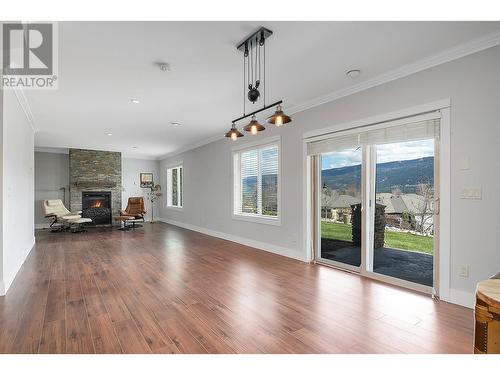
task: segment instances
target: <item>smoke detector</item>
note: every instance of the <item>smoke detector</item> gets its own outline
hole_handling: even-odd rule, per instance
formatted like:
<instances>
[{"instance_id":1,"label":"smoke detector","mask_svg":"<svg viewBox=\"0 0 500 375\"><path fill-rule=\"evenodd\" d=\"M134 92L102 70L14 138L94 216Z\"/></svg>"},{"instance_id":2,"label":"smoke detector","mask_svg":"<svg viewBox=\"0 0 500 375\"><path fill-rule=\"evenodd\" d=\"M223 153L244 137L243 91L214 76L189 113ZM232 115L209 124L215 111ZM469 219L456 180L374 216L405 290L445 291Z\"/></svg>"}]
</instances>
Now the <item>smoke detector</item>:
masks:
<instances>
[{"instance_id":1,"label":"smoke detector","mask_svg":"<svg viewBox=\"0 0 500 375\"><path fill-rule=\"evenodd\" d=\"M171 71L171 67L170 64L161 62L156 64L159 66L160 70L164 72L168 72Z\"/></svg>"},{"instance_id":2,"label":"smoke detector","mask_svg":"<svg viewBox=\"0 0 500 375\"><path fill-rule=\"evenodd\" d=\"M353 79L353 78L357 78L361 73L361 70L357 69L354 69L347 71L346 74L347 77Z\"/></svg>"}]
</instances>

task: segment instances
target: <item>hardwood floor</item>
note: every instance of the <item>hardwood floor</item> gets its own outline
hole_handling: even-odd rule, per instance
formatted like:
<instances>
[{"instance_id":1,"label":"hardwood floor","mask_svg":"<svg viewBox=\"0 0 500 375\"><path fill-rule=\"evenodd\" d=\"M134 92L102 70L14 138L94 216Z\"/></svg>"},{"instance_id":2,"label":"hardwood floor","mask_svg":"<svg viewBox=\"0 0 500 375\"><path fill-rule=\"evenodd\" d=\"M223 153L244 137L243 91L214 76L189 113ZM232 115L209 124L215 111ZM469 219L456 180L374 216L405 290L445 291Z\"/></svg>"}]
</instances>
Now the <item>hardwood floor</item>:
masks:
<instances>
[{"instance_id":1,"label":"hardwood floor","mask_svg":"<svg viewBox=\"0 0 500 375\"><path fill-rule=\"evenodd\" d=\"M93 230L83 234L36 232L37 243L6 296L0 298L0 353L472 353L473 318L472 310L441 302L435 302L430 297L322 266L311 265L158 222L135 231Z\"/></svg>"}]
</instances>

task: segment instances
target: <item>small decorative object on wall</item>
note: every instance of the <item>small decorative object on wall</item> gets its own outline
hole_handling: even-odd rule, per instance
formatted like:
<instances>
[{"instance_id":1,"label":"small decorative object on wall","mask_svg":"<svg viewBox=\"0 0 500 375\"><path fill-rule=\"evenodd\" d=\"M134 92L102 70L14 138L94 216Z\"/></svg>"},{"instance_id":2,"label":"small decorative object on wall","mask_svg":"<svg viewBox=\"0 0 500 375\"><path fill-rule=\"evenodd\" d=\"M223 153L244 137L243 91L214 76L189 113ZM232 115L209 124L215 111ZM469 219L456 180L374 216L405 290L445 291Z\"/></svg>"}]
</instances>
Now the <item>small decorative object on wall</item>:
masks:
<instances>
[{"instance_id":1,"label":"small decorative object on wall","mask_svg":"<svg viewBox=\"0 0 500 375\"><path fill-rule=\"evenodd\" d=\"M150 188L154 186L153 179L153 173L140 173L140 187L143 188Z\"/></svg>"},{"instance_id":2,"label":"small decorative object on wall","mask_svg":"<svg viewBox=\"0 0 500 375\"><path fill-rule=\"evenodd\" d=\"M161 185L152 183L152 187L151 185L150 188L151 191L147 193L147 198L151 203L151 223L155 223L154 216L154 206L155 202L159 200L162 195L161 190Z\"/></svg>"}]
</instances>

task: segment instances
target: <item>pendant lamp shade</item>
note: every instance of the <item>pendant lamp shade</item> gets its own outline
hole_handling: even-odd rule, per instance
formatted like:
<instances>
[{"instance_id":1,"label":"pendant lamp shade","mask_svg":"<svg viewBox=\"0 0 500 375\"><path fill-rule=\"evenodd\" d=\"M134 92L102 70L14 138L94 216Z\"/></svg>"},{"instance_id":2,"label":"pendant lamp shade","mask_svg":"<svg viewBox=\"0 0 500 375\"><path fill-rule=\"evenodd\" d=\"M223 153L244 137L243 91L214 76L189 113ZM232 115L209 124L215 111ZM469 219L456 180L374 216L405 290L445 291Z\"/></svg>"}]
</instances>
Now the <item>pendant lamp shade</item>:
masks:
<instances>
[{"instance_id":1,"label":"pendant lamp shade","mask_svg":"<svg viewBox=\"0 0 500 375\"><path fill-rule=\"evenodd\" d=\"M265 127L257 121L255 115L253 115L251 119L250 123L243 128L244 131L249 132L254 135L261 131L265 130Z\"/></svg>"},{"instance_id":2,"label":"pendant lamp shade","mask_svg":"<svg viewBox=\"0 0 500 375\"><path fill-rule=\"evenodd\" d=\"M225 137L230 138L234 141L238 139L237 138L243 137L244 136L241 132L240 133L236 127L235 123L233 123L231 128L225 135Z\"/></svg>"},{"instance_id":3,"label":"pendant lamp shade","mask_svg":"<svg viewBox=\"0 0 500 375\"><path fill-rule=\"evenodd\" d=\"M282 109L281 105L278 105L275 113L267 119L267 123L273 124L279 127L292 121L291 117L285 114L282 110Z\"/></svg>"}]
</instances>

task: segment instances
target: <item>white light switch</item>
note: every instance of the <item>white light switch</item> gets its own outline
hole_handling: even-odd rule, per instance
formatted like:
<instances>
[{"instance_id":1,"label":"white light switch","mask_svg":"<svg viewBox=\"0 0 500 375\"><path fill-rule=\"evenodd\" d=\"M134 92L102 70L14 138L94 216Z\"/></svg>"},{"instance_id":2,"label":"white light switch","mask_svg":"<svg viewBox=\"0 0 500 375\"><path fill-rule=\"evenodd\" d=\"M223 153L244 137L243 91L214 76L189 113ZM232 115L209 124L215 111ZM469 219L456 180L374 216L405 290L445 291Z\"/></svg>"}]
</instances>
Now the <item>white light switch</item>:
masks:
<instances>
[{"instance_id":1,"label":"white light switch","mask_svg":"<svg viewBox=\"0 0 500 375\"><path fill-rule=\"evenodd\" d=\"M478 200L482 199L482 191L481 187L466 187L468 188L463 188L461 192L461 198L464 199L473 199Z\"/></svg>"},{"instance_id":2,"label":"white light switch","mask_svg":"<svg viewBox=\"0 0 500 375\"><path fill-rule=\"evenodd\" d=\"M469 265L465 264L463 264L459 266L459 276L461 277L468 278L469 276Z\"/></svg>"}]
</instances>

